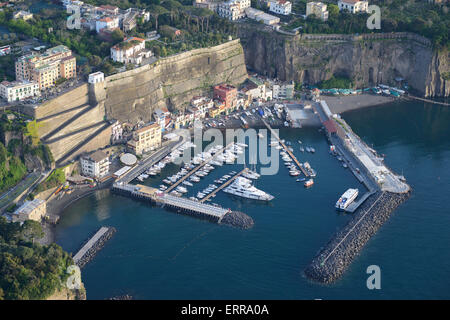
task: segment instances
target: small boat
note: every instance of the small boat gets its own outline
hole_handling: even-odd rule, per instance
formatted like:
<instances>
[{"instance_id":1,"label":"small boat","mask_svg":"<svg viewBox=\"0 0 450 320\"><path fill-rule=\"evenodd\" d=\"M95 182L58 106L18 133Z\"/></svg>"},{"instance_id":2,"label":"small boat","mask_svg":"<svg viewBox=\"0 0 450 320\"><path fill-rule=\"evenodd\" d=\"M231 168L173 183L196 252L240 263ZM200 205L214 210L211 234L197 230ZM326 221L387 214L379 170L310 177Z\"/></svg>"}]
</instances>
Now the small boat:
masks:
<instances>
[{"instance_id":1,"label":"small boat","mask_svg":"<svg viewBox=\"0 0 450 320\"><path fill-rule=\"evenodd\" d=\"M299 142L297 143L302 144L302 141L300 140L297 141Z\"/></svg>"},{"instance_id":2,"label":"small boat","mask_svg":"<svg viewBox=\"0 0 450 320\"><path fill-rule=\"evenodd\" d=\"M348 166L345 162L342 164L344 168L348 168Z\"/></svg>"},{"instance_id":3,"label":"small boat","mask_svg":"<svg viewBox=\"0 0 450 320\"><path fill-rule=\"evenodd\" d=\"M300 151L303 152L306 150L302 147L300 147Z\"/></svg>"},{"instance_id":4,"label":"small boat","mask_svg":"<svg viewBox=\"0 0 450 320\"><path fill-rule=\"evenodd\" d=\"M315 149L312 147L311 146L310 151L311 153L315 153Z\"/></svg>"},{"instance_id":5,"label":"small boat","mask_svg":"<svg viewBox=\"0 0 450 320\"><path fill-rule=\"evenodd\" d=\"M309 187L313 185L314 183L313 179L308 179L310 180L307 180L304 184L305 187Z\"/></svg>"},{"instance_id":6,"label":"small boat","mask_svg":"<svg viewBox=\"0 0 450 320\"><path fill-rule=\"evenodd\" d=\"M300 175L300 171L296 170L292 170L288 173L292 176L296 176Z\"/></svg>"},{"instance_id":7,"label":"small boat","mask_svg":"<svg viewBox=\"0 0 450 320\"><path fill-rule=\"evenodd\" d=\"M192 187L193 185L193 184L186 180L182 182L183 185L184 183L184 185Z\"/></svg>"},{"instance_id":8,"label":"small boat","mask_svg":"<svg viewBox=\"0 0 450 320\"><path fill-rule=\"evenodd\" d=\"M295 181L299 182L303 182L307 179L305 178L300 178Z\"/></svg>"},{"instance_id":9,"label":"small boat","mask_svg":"<svg viewBox=\"0 0 450 320\"><path fill-rule=\"evenodd\" d=\"M172 185L172 182L169 180L168 179L164 179L163 182L169 185Z\"/></svg>"},{"instance_id":10,"label":"small boat","mask_svg":"<svg viewBox=\"0 0 450 320\"><path fill-rule=\"evenodd\" d=\"M176 189L177 192L183 193L187 193L188 191L185 187L181 186L178 186Z\"/></svg>"}]
</instances>

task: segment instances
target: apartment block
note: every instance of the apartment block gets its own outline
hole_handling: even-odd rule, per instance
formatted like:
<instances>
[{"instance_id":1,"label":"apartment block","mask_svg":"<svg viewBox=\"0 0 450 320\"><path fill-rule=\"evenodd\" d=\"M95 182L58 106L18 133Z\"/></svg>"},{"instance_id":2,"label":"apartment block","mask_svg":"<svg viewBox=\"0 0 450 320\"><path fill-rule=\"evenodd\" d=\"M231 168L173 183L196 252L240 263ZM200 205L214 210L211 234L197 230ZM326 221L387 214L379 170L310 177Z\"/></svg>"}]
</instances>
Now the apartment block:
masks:
<instances>
[{"instance_id":1,"label":"apartment block","mask_svg":"<svg viewBox=\"0 0 450 320\"><path fill-rule=\"evenodd\" d=\"M132 152L136 155L141 155L146 152L153 150L161 146L161 127L159 123L154 122L147 125L139 129L134 132L133 137L129 142L128 140L127 146L130 150Z\"/></svg>"}]
</instances>

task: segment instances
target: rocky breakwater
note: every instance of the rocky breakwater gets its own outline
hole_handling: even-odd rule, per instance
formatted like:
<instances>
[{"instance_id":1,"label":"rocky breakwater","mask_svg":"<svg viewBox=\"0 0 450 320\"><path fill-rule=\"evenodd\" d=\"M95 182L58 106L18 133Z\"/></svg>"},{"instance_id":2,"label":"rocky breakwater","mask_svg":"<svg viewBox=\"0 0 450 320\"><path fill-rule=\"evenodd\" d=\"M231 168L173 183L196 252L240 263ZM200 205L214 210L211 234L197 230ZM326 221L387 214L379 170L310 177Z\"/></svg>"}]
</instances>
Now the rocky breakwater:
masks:
<instances>
[{"instance_id":1,"label":"rocky breakwater","mask_svg":"<svg viewBox=\"0 0 450 320\"><path fill-rule=\"evenodd\" d=\"M107 227L107 230L91 245L90 246L89 243L92 239L87 242L85 246L84 245L80 251L84 249L86 245L89 245L85 252L83 250L83 253L79 259L76 259L76 255L74 258L75 263L81 268L82 268L95 257L95 256L104 246L109 239L115 234L116 230L114 227Z\"/></svg>"},{"instance_id":2,"label":"rocky breakwater","mask_svg":"<svg viewBox=\"0 0 450 320\"><path fill-rule=\"evenodd\" d=\"M147 122L151 120L153 110L159 107L168 106L171 111L177 109L181 110L185 108L187 103L193 96L210 92L211 86L222 83L240 84L248 77L244 57L244 53L239 38L214 47L197 49L160 59L153 63L131 70L106 77L105 82L105 98L104 102L107 118L134 123L141 121Z\"/></svg>"},{"instance_id":3,"label":"rocky breakwater","mask_svg":"<svg viewBox=\"0 0 450 320\"><path fill-rule=\"evenodd\" d=\"M450 73L449 54L448 50L437 50L433 48L429 40L418 35L410 33L385 33L354 35L332 34L317 34L285 35L267 29L261 30L261 26L243 26L238 33L244 48L247 65L251 70L267 76L285 81L293 80L300 83L314 84L329 79L333 76L349 77L357 88L382 83L395 85L395 78L399 77L407 80L411 86L425 96L450 96Z\"/></svg>"},{"instance_id":4,"label":"rocky breakwater","mask_svg":"<svg viewBox=\"0 0 450 320\"><path fill-rule=\"evenodd\" d=\"M409 197L410 193L397 193L383 192L379 191L373 195L359 208L357 212L345 227L336 233L327 244L317 255L307 267L304 272L309 279L326 284L331 283L338 279L345 271L363 247L382 225L387 221L394 210Z\"/></svg>"},{"instance_id":5,"label":"rocky breakwater","mask_svg":"<svg viewBox=\"0 0 450 320\"><path fill-rule=\"evenodd\" d=\"M253 219L249 216L239 211L231 211L224 216L220 222L220 224L228 225L231 226L244 229L249 229L253 227L254 223Z\"/></svg>"}]
</instances>

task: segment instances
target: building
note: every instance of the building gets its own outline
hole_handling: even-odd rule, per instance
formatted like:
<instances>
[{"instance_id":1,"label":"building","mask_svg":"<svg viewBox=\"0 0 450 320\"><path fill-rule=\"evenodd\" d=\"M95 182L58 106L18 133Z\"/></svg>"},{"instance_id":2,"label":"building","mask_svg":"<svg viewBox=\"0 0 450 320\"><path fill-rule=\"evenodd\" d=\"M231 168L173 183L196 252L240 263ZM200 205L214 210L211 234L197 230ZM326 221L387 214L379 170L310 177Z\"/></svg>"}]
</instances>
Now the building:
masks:
<instances>
[{"instance_id":1,"label":"building","mask_svg":"<svg viewBox=\"0 0 450 320\"><path fill-rule=\"evenodd\" d=\"M119 21L118 17L112 16L105 16L107 17L103 17L96 20L96 32L99 33L103 30L105 29L108 30L113 30L117 28L119 28Z\"/></svg>"},{"instance_id":2,"label":"building","mask_svg":"<svg viewBox=\"0 0 450 320\"><path fill-rule=\"evenodd\" d=\"M218 1L206 0L194 0L193 5L195 7L199 8L203 8L208 9L214 12L216 12L218 9L219 2Z\"/></svg>"},{"instance_id":3,"label":"building","mask_svg":"<svg viewBox=\"0 0 450 320\"><path fill-rule=\"evenodd\" d=\"M28 11L21 10L13 14L13 19L21 19L25 21L29 20L33 18L33 14Z\"/></svg>"},{"instance_id":4,"label":"building","mask_svg":"<svg viewBox=\"0 0 450 320\"><path fill-rule=\"evenodd\" d=\"M81 168L83 176L91 177L98 179L102 178L108 175L110 162L107 154L100 150L98 150L93 153L89 155L82 156L80 160L81 164Z\"/></svg>"},{"instance_id":5,"label":"building","mask_svg":"<svg viewBox=\"0 0 450 320\"><path fill-rule=\"evenodd\" d=\"M132 38L127 38L122 42L112 47L111 48L111 59L118 62L125 63L130 63L139 64L143 62L143 58L148 58L153 54L150 50L145 48L145 40L141 38L131 37Z\"/></svg>"},{"instance_id":6,"label":"building","mask_svg":"<svg viewBox=\"0 0 450 320\"><path fill-rule=\"evenodd\" d=\"M293 82L289 84L274 84L272 88L272 95L274 99L293 99L294 95L294 84Z\"/></svg>"},{"instance_id":7,"label":"building","mask_svg":"<svg viewBox=\"0 0 450 320\"><path fill-rule=\"evenodd\" d=\"M46 202L43 200L35 199L31 201L27 201L17 209L14 212L11 216L13 222L23 222L27 220L32 220L40 222L42 218L46 215Z\"/></svg>"},{"instance_id":8,"label":"building","mask_svg":"<svg viewBox=\"0 0 450 320\"><path fill-rule=\"evenodd\" d=\"M21 57L15 62L16 74L16 80L25 80L38 82L40 90L54 86L57 79L62 78L68 79L76 77L76 58L73 56L71 51L65 45L61 45L48 49L43 54L33 53Z\"/></svg>"},{"instance_id":9,"label":"building","mask_svg":"<svg viewBox=\"0 0 450 320\"><path fill-rule=\"evenodd\" d=\"M240 19L245 18L245 9L250 7L251 3L250 0L229 0L229 1L219 4L218 7L217 11L219 15L220 16L229 20L234 21Z\"/></svg>"},{"instance_id":10,"label":"building","mask_svg":"<svg viewBox=\"0 0 450 320\"><path fill-rule=\"evenodd\" d=\"M94 73L89 74L88 81L88 83L95 84L95 83L99 83L104 81L104 73L99 71Z\"/></svg>"},{"instance_id":11,"label":"building","mask_svg":"<svg viewBox=\"0 0 450 320\"><path fill-rule=\"evenodd\" d=\"M237 100L236 102L237 96L237 88L231 85L227 84L220 84L222 85L218 85L214 86L214 90L213 94L214 98L224 103L224 106L226 110L235 108L236 106Z\"/></svg>"},{"instance_id":12,"label":"building","mask_svg":"<svg viewBox=\"0 0 450 320\"><path fill-rule=\"evenodd\" d=\"M274 25L279 23L281 18L270 15L260 10L255 9L251 7L245 9L246 16L250 19L252 19L258 21L262 21L264 24L269 25Z\"/></svg>"},{"instance_id":13,"label":"building","mask_svg":"<svg viewBox=\"0 0 450 320\"><path fill-rule=\"evenodd\" d=\"M328 16L327 5L321 2L308 2L306 6L306 16L312 15L316 15L315 16L323 21L327 21L328 20Z\"/></svg>"},{"instance_id":14,"label":"building","mask_svg":"<svg viewBox=\"0 0 450 320\"><path fill-rule=\"evenodd\" d=\"M31 97L35 97L40 96L39 83L32 81L23 80L21 81L14 81L12 82L4 81L0 83L0 96L9 102L17 101L25 99Z\"/></svg>"},{"instance_id":15,"label":"building","mask_svg":"<svg viewBox=\"0 0 450 320\"><path fill-rule=\"evenodd\" d=\"M338 2L338 6L340 11L346 10L353 14L363 12L368 12L368 1L350 0L339 0Z\"/></svg>"},{"instance_id":16,"label":"building","mask_svg":"<svg viewBox=\"0 0 450 320\"><path fill-rule=\"evenodd\" d=\"M155 122L159 124L161 128L161 132L163 132L165 130L166 124L166 118L168 118L170 114L170 112L168 112L167 108L157 108L153 113L153 117L155 121Z\"/></svg>"},{"instance_id":17,"label":"building","mask_svg":"<svg viewBox=\"0 0 450 320\"><path fill-rule=\"evenodd\" d=\"M128 140L127 146L130 150L132 152L136 155L141 155L145 152L153 150L161 146L161 128L159 123L154 122L143 127L139 129L134 132L133 137L129 142Z\"/></svg>"},{"instance_id":18,"label":"building","mask_svg":"<svg viewBox=\"0 0 450 320\"><path fill-rule=\"evenodd\" d=\"M129 11L131 12L127 13L123 20L122 25L122 30L125 32L127 32L135 28L137 24L137 22L136 20L138 16L138 12L134 11Z\"/></svg>"},{"instance_id":19,"label":"building","mask_svg":"<svg viewBox=\"0 0 450 320\"><path fill-rule=\"evenodd\" d=\"M292 9L292 5L290 1L282 0L278 0L274 1L270 1L269 4L269 10L274 13L284 15L288 15L290 14Z\"/></svg>"},{"instance_id":20,"label":"building","mask_svg":"<svg viewBox=\"0 0 450 320\"><path fill-rule=\"evenodd\" d=\"M111 126L111 143L113 144L122 141L123 137L123 128L119 121L117 120L113 122Z\"/></svg>"},{"instance_id":21,"label":"building","mask_svg":"<svg viewBox=\"0 0 450 320\"><path fill-rule=\"evenodd\" d=\"M109 5L102 5L96 8L97 15L98 14L115 15L119 14L119 8L115 6Z\"/></svg>"}]
</instances>

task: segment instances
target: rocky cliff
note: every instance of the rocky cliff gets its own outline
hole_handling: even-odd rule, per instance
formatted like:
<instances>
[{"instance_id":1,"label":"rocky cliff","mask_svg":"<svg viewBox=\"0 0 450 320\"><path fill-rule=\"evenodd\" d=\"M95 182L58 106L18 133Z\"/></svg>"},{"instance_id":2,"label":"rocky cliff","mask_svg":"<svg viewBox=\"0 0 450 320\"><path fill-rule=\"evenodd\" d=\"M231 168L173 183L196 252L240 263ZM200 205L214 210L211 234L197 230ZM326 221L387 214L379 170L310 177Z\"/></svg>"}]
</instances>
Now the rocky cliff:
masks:
<instances>
[{"instance_id":1,"label":"rocky cliff","mask_svg":"<svg viewBox=\"0 0 450 320\"><path fill-rule=\"evenodd\" d=\"M248 77L244 59L243 49L239 40L233 40L221 45L209 48L198 49L161 59L152 64L110 76L105 79L105 98L104 102L107 118L134 123L141 120L146 122L152 119L152 111L156 108L162 106L168 106L170 110L183 109L187 101L195 95L202 94L211 90L211 86L224 82L238 84L244 81Z\"/></svg>"},{"instance_id":2,"label":"rocky cliff","mask_svg":"<svg viewBox=\"0 0 450 320\"><path fill-rule=\"evenodd\" d=\"M354 35L301 35L291 36L257 28L248 27L240 29L239 35L244 48L247 65L251 69L259 73L282 80L293 80L302 83L314 84L328 79L332 76L346 76L352 79L358 88L379 83L394 84L395 77L400 77L406 79L410 85L425 96L450 96L450 81L446 79L450 71L448 51L437 51L433 49L429 40L413 34L405 33Z\"/></svg>"}]
</instances>

